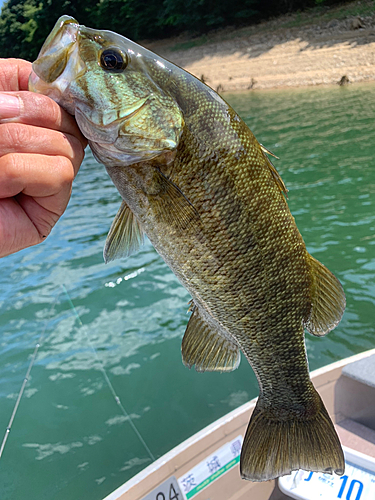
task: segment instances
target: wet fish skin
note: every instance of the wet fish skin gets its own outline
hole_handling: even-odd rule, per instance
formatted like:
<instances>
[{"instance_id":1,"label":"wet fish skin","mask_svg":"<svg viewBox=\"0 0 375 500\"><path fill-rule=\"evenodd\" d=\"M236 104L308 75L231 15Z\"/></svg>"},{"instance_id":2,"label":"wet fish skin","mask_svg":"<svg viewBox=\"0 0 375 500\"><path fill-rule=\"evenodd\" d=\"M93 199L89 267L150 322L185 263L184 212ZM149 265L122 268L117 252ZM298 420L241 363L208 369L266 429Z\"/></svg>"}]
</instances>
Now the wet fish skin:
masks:
<instances>
[{"instance_id":1,"label":"wet fish skin","mask_svg":"<svg viewBox=\"0 0 375 500\"><path fill-rule=\"evenodd\" d=\"M261 481L284 475L298 468L344 474L344 462L342 450L331 421L318 394L310 381L304 341L304 327L317 336L324 335L339 323L345 307L345 297L339 281L321 264L309 255L284 197L285 187L262 147L247 126L227 103L211 89L190 74L123 37L110 32L92 30L65 16L59 20L36 62L30 84L31 89L48 94L75 116L95 155L106 167L123 200L106 242L105 260L128 254L138 246L144 233L192 296L192 313L182 344L183 362L190 367L194 365L198 371L230 371L238 366L241 350L253 368L259 382L260 394L245 437L241 457L241 475L247 479ZM113 47L126 58L126 68L118 74L100 67L100 53Z\"/></svg>"}]
</instances>

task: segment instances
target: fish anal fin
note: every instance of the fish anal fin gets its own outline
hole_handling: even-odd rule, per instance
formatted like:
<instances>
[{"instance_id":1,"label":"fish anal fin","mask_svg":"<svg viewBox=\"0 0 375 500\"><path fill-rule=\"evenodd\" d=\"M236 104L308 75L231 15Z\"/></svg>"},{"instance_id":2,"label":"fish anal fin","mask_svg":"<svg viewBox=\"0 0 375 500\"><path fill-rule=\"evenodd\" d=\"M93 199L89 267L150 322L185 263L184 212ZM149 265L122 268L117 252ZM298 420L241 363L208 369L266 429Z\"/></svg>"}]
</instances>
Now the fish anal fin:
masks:
<instances>
[{"instance_id":1,"label":"fish anal fin","mask_svg":"<svg viewBox=\"0 0 375 500\"><path fill-rule=\"evenodd\" d=\"M158 169L156 169L155 174L159 188L157 194L153 195L148 195L149 202L158 218L169 227L177 227L181 230L184 230L191 225L199 223L200 219L199 214L191 202L187 198L176 184Z\"/></svg>"},{"instance_id":2,"label":"fish anal fin","mask_svg":"<svg viewBox=\"0 0 375 500\"><path fill-rule=\"evenodd\" d=\"M240 355L239 348L230 340L220 334L202 318L197 307L194 307L193 312L190 318L182 343L182 357L184 365L190 368L195 364L195 368L198 372L209 371L215 371L224 372L231 371L237 368L240 362Z\"/></svg>"},{"instance_id":3,"label":"fish anal fin","mask_svg":"<svg viewBox=\"0 0 375 500\"><path fill-rule=\"evenodd\" d=\"M318 410L314 417L301 418L294 417L277 419L277 415L271 415L264 407L262 397L259 398L249 423L244 440L241 453L240 468L242 478L252 481L267 481L290 473L294 470L300 469L319 472L343 474L345 467L344 457L340 442L330 418L319 396L318 397Z\"/></svg>"},{"instance_id":4,"label":"fish anal fin","mask_svg":"<svg viewBox=\"0 0 375 500\"><path fill-rule=\"evenodd\" d=\"M142 228L135 216L126 203L123 201L118 212L113 221L107 237L103 254L105 262L107 263L118 258L129 256L138 249L143 242L143 237L144 233Z\"/></svg>"},{"instance_id":5,"label":"fish anal fin","mask_svg":"<svg viewBox=\"0 0 375 500\"><path fill-rule=\"evenodd\" d=\"M308 332L316 336L322 336L326 334L331 330L337 326L341 319L345 309L346 303L345 295L341 284L337 278L321 263L311 256L309 256L313 279L312 296L312 302L310 314L305 322L305 326Z\"/></svg>"}]
</instances>

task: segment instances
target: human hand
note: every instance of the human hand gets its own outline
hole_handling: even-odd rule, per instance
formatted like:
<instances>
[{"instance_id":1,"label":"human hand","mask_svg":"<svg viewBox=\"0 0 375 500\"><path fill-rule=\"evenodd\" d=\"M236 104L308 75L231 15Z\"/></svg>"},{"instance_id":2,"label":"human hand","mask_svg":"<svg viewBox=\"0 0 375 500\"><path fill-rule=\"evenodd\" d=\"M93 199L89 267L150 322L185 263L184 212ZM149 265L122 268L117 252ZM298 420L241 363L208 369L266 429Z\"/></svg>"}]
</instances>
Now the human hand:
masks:
<instances>
[{"instance_id":1,"label":"human hand","mask_svg":"<svg viewBox=\"0 0 375 500\"><path fill-rule=\"evenodd\" d=\"M84 150L87 142L80 132L73 117L68 114L57 104L48 97L28 91L28 78L31 71L31 63L18 59L0 59L0 258L25 248L39 243L45 239L64 211L70 198L72 184L84 156Z\"/></svg>"}]
</instances>

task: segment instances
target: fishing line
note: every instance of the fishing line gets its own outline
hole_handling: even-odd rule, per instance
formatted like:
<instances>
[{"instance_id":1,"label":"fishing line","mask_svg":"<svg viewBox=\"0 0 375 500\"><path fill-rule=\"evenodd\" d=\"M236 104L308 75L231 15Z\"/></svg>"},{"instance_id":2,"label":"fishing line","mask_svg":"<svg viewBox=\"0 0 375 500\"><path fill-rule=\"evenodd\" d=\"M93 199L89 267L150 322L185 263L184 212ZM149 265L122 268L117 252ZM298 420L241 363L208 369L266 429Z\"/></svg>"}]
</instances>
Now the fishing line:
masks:
<instances>
[{"instance_id":1,"label":"fishing line","mask_svg":"<svg viewBox=\"0 0 375 500\"><path fill-rule=\"evenodd\" d=\"M98 363L99 367L106 382L115 401L130 424L133 430L137 436L147 452L152 461L155 461L155 458L145 441L138 430L130 416L121 402L120 398L118 397L108 376L101 360L98 355L97 351L92 343L88 334L86 325L83 324L79 315L75 307L65 286L66 285L61 285L67 297L69 304L86 336L88 343L94 354Z\"/></svg>"},{"instance_id":2,"label":"fishing line","mask_svg":"<svg viewBox=\"0 0 375 500\"><path fill-rule=\"evenodd\" d=\"M32 355L30 361L26 374L24 378L12 413L7 427L5 433L0 449L0 459L1 459L4 449L14 421L17 411L27 383L29 379L31 370L34 364L39 348L42 343L43 338L45 334L47 326L49 320L53 317L58 296L56 297L51 307L49 317L45 321L44 327L40 335L36 344Z\"/></svg>"}]
</instances>

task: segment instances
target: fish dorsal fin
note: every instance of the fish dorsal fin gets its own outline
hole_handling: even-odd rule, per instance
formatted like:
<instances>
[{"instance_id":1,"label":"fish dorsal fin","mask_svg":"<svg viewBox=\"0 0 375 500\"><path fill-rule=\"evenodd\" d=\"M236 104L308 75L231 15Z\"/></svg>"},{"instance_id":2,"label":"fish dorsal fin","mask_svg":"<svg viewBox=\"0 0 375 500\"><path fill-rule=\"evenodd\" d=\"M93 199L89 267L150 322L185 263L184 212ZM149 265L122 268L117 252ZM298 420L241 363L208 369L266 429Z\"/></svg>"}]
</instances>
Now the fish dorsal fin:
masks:
<instances>
[{"instance_id":1,"label":"fish dorsal fin","mask_svg":"<svg viewBox=\"0 0 375 500\"><path fill-rule=\"evenodd\" d=\"M184 365L190 368L195 364L195 368L198 372L209 371L214 371L225 372L234 370L239 366L240 360L240 355L239 348L232 341L221 335L215 330L200 316L198 308L194 306L193 312L188 323L187 328L182 341L182 357Z\"/></svg>"},{"instance_id":2,"label":"fish dorsal fin","mask_svg":"<svg viewBox=\"0 0 375 500\"><path fill-rule=\"evenodd\" d=\"M272 153L261 144L260 145L261 149L264 157L277 185L281 192L285 194L285 196L287 196L288 190L285 185L280 175L268 157L267 154L269 154L278 159L278 157Z\"/></svg>"},{"instance_id":3,"label":"fish dorsal fin","mask_svg":"<svg viewBox=\"0 0 375 500\"><path fill-rule=\"evenodd\" d=\"M277 156L268 149L262 144L260 144L260 146L263 152L268 154L272 156L277 159L279 159L279 157Z\"/></svg>"},{"instance_id":4,"label":"fish dorsal fin","mask_svg":"<svg viewBox=\"0 0 375 500\"><path fill-rule=\"evenodd\" d=\"M159 185L159 190L157 194L153 196L149 195L148 197L150 205L152 205L158 218L162 220L167 226L177 227L182 230L186 229L189 226L200 221L199 213L176 184L174 184L172 180L166 177L158 168L155 173L157 177Z\"/></svg>"},{"instance_id":5,"label":"fish dorsal fin","mask_svg":"<svg viewBox=\"0 0 375 500\"><path fill-rule=\"evenodd\" d=\"M346 301L344 292L340 282L328 269L313 257L309 255L313 278L313 282L312 305L310 315L305 324L305 326L309 333L318 336L322 336L326 334L331 330L337 326L341 319L346 305Z\"/></svg>"},{"instance_id":6,"label":"fish dorsal fin","mask_svg":"<svg viewBox=\"0 0 375 500\"><path fill-rule=\"evenodd\" d=\"M117 258L126 257L136 251L143 242L143 237L144 233L142 228L135 216L126 203L123 201L117 214L113 221L107 237L103 254L105 262L107 263Z\"/></svg>"}]
</instances>

